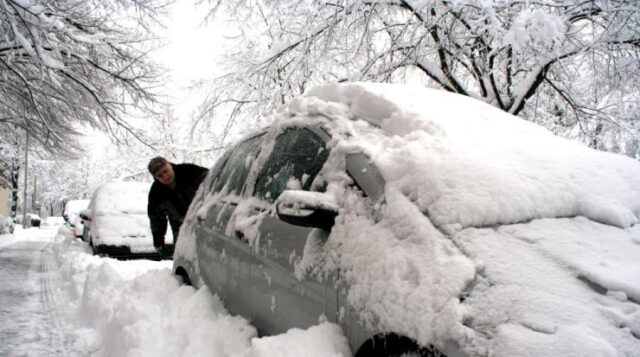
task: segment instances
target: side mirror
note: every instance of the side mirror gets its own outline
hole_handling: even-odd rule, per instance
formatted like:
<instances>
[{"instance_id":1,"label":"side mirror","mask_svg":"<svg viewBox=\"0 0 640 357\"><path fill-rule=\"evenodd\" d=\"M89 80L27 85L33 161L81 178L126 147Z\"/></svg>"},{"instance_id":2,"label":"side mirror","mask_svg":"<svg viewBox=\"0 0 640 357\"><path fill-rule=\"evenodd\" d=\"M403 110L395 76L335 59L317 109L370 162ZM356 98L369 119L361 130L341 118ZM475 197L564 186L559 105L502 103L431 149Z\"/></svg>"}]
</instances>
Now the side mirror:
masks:
<instances>
[{"instance_id":1,"label":"side mirror","mask_svg":"<svg viewBox=\"0 0 640 357\"><path fill-rule=\"evenodd\" d=\"M325 193L304 191L302 190L285 190L281 194L276 202L276 209L279 219L290 224L295 225L309 227L320 228L328 232L330 232L338 212L338 205L334 202L333 197Z\"/></svg>"},{"instance_id":2,"label":"side mirror","mask_svg":"<svg viewBox=\"0 0 640 357\"><path fill-rule=\"evenodd\" d=\"M87 221L91 221L91 213L89 209L85 209L81 211L80 210L79 215L83 220Z\"/></svg>"}]
</instances>

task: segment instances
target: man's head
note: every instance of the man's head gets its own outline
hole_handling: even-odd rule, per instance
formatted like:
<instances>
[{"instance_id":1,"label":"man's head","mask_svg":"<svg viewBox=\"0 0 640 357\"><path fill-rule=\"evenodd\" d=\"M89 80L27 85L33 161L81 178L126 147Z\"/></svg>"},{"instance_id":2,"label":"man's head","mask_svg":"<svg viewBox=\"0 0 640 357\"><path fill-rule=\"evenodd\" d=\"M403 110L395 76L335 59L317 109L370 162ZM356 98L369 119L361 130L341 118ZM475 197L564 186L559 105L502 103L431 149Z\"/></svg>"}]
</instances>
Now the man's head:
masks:
<instances>
[{"instance_id":1,"label":"man's head","mask_svg":"<svg viewBox=\"0 0 640 357\"><path fill-rule=\"evenodd\" d=\"M163 157L158 156L151 159L148 165L148 169L155 179L162 183L166 185L174 185L175 177L172 165Z\"/></svg>"}]
</instances>

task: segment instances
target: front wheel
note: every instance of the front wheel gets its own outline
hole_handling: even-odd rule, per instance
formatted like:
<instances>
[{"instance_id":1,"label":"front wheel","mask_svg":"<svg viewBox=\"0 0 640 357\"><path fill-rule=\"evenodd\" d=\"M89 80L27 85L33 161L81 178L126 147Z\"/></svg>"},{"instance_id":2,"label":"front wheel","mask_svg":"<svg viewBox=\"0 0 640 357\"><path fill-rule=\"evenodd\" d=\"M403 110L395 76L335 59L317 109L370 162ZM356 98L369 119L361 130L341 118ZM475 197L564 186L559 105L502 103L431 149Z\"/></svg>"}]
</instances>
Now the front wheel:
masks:
<instances>
[{"instance_id":1,"label":"front wheel","mask_svg":"<svg viewBox=\"0 0 640 357\"><path fill-rule=\"evenodd\" d=\"M92 250L92 254L94 255L98 255L98 251L97 246L96 247L93 243L92 237L90 235L89 237L89 244Z\"/></svg>"},{"instance_id":2,"label":"front wheel","mask_svg":"<svg viewBox=\"0 0 640 357\"><path fill-rule=\"evenodd\" d=\"M359 348L354 357L399 357L403 356L420 357L445 357L447 356L432 346L419 346L416 341L407 337L398 335L394 333L389 334L380 334L373 337L368 340Z\"/></svg>"},{"instance_id":3,"label":"front wheel","mask_svg":"<svg viewBox=\"0 0 640 357\"><path fill-rule=\"evenodd\" d=\"M189 277L184 268L180 267L178 267L175 272L175 275L179 277L185 285L192 286L192 283Z\"/></svg>"}]
</instances>

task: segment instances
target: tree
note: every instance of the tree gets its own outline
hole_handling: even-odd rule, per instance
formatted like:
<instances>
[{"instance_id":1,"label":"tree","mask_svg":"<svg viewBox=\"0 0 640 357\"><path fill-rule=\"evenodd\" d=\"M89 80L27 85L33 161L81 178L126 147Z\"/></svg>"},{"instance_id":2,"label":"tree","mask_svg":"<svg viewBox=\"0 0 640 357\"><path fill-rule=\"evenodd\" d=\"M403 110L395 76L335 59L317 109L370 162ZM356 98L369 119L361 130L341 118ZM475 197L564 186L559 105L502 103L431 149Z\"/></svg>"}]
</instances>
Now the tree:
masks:
<instances>
[{"instance_id":1,"label":"tree","mask_svg":"<svg viewBox=\"0 0 640 357\"><path fill-rule=\"evenodd\" d=\"M26 132L47 151L69 153L77 149L75 138L80 123L114 132L123 131L137 136L136 130L126 121L130 113L140 109L149 110L155 99L152 89L158 78L157 70L145 60L149 47L143 45L153 39L152 29L157 18L164 10L167 0L64 0L56 1L34 0L0 0L0 30L3 35L0 39L0 131L4 137L21 136Z\"/></svg>"},{"instance_id":2,"label":"tree","mask_svg":"<svg viewBox=\"0 0 640 357\"><path fill-rule=\"evenodd\" d=\"M82 156L75 158L64 158L54 157L48 153L32 153L29 159L30 181L37 177L38 187L37 199L47 211L40 211L43 216L57 213L52 207L61 207L62 203L72 199L82 199L89 198L98 186L108 181L117 180L151 181L152 177L147 170L147 165L150 158L157 155L162 155L175 162L191 162L210 167L221 154L216 140L212 140L207 130L192 131L187 118L179 120L167 105L153 121L148 121L138 127L148 145L137 140L121 141L115 146L112 138L99 132L92 132L80 140L80 145L87 147ZM149 145L160 149L151 149Z\"/></svg>"},{"instance_id":3,"label":"tree","mask_svg":"<svg viewBox=\"0 0 640 357\"><path fill-rule=\"evenodd\" d=\"M240 31L227 62L231 64L228 74L211 82L210 96L203 104L200 116L207 117L226 106L232 106L231 121L237 120L240 114L265 113L316 83L360 80L394 82L422 80L425 84L480 99L510 113L541 122L555 131L570 136L579 136L595 147L606 148L606 136L624 136L626 141L638 137L637 110L628 107L638 102L640 39L640 2L633 0L455 0L338 0L334 1L296 0L276 1L210 0L210 17L222 16L237 24Z\"/></svg>"}]
</instances>

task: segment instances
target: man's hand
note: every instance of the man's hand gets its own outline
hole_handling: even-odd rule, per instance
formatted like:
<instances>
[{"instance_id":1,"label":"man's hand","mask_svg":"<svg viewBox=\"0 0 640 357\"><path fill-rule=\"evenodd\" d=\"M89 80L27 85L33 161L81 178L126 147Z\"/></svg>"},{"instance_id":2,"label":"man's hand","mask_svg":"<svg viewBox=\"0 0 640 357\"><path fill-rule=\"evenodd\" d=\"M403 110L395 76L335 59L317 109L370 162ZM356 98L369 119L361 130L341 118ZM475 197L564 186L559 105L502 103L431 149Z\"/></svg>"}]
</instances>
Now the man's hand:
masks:
<instances>
[{"instance_id":1,"label":"man's hand","mask_svg":"<svg viewBox=\"0 0 640 357\"><path fill-rule=\"evenodd\" d=\"M170 248L163 245L164 246L156 246L156 249L162 258L171 258L173 254L173 249Z\"/></svg>"}]
</instances>

